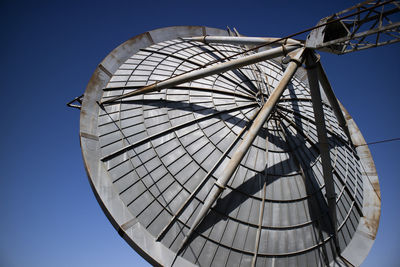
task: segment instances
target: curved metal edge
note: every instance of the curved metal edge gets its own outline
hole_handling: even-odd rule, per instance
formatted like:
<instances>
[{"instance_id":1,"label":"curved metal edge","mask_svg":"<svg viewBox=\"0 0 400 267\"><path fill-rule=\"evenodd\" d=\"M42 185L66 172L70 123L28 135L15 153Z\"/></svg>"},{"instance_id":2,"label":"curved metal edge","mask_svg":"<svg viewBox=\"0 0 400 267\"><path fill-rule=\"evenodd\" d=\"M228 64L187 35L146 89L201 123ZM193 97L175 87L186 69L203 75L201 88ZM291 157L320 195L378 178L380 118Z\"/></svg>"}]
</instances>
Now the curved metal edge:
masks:
<instances>
[{"instance_id":1,"label":"curved metal edge","mask_svg":"<svg viewBox=\"0 0 400 267\"><path fill-rule=\"evenodd\" d=\"M335 97L339 105L345 119L350 135L352 143L355 147L356 152L361 162L361 171L363 183L363 195L362 216L355 232L349 244L337 259L337 261L331 263L331 266L360 266L368 255L375 240L379 225L381 206L381 197L378 177L375 165L370 151L362 134L352 117L336 97ZM301 70L304 74L299 73L302 82L309 86L306 76L306 71ZM321 90L321 95L323 99L323 102L329 103L328 98L323 90Z\"/></svg>"},{"instance_id":2,"label":"curved metal edge","mask_svg":"<svg viewBox=\"0 0 400 267\"><path fill-rule=\"evenodd\" d=\"M214 28L210 28L202 26L173 26L154 30L133 37L116 48L109 54L104 59L97 67L88 84L85 91L80 114L80 143L85 167L90 184L97 200L106 216L117 231L128 243L131 247L152 265L165 266L195 266L191 263L182 257L175 258L176 254L159 242L145 229L130 212L126 206L119 197L118 193L115 191L110 178L100 158L101 154L99 141L97 134L99 107L97 103L102 97L102 90L106 85L119 66L140 49L144 48L156 43L181 37L189 37L199 35L229 35L226 31Z\"/></svg>"},{"instance_id":3,"label":"curved metal edge","mask_svg":"<svg viewBox=\"0 0 400 267\"><path fill-rule=\"evenodd\" d=\"M218 29L199 26L177 26L158 29L135 36L116 48L99 64L91 78L86 89L82 105L80 120L80 140L85 167L91 186L96 198L110 222L118 232L128 243L136 251L152 265L171 265L173 259L176 255L160 243L156 242L154 237L143 227L129 211L114 190L107 173L100 161L100 151L98 139L96 135L97 126L98 106L96 102L101 99L102 91L119 66L140 49L155 43L179 37L188 37L198 35L228 35L226 31ZM342 257L352 265L359 266L367 256L375 239L379 223L381 205L379 183L374 163L370 152L367 146L358 146L356 150L364 167L362 175L363 179L364 193L363 217L360 222L352 240L343 252ZM348 124L352 139L355 145L365 144L365 141L353 119L342 105L340 105ZM188 266L192 264L179 256L174 265ZM305 76L297 72L297 76L302 82L306 82Z\"/></svg>"},{"instance_id":4,"label":"curved metal edge","mask_svg":"<svg viewBox=\"0 0 400 267\"><path fill-rule=\"evenodd\" d=\"M340 102L339 103L340 107L345 117L350 133L353 144L356 146L356 150L361 162L361 170L363 182L363 204L362 208L363 216L361 218L355 233L349 244L341 255L346 261L355 266L360 266L367 256L376 238L379 224L381 209L381 199L379 182L375 165L370 151L358 127L353 119Z\"/></svg>"}]
</instances>

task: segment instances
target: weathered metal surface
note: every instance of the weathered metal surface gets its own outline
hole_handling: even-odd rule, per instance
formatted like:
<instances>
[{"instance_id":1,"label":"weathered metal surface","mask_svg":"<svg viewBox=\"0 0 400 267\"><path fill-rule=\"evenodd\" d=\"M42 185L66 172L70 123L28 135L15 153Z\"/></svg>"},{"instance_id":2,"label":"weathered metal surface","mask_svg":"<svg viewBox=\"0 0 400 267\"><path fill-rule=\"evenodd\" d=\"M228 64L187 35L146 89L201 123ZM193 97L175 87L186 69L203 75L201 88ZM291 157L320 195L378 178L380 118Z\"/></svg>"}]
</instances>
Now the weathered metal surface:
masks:
<instances>
[{"instance_id":1,"label":"weathered metal surface","mask_svg":"<svg viewBox=\"0 0 400 267\"><path fill-rule=\"evenodd\" d=\"M221 73L248 65L274 58L278 57L295 50L299 46L291 46L289 45L271 49L251 55L236 59L226 62L210 66L206 68L195 69L195 70L172 77L166 79L143 87L136 90L101 102L103 104L109 103L129 97L133 96L162 90L163 89L177 86L186 82Z\"/></svg>"},{"instance_id":2,"label":"weathered metal surface","mask_svg":"<svg viewBox=\"0 0 400 267\"><path fill-rule=\"evenodd\" d=\"M317 130L319 151L320 151L323 175L326 191L326 196L328 204L330 221L331 221L331 230L330 234L333 235L335 246L335 253L339 254L340 250L337 240L337 227L336 204L336 196L330 155L330 151L327 134L321 95L318 79L317 65L317 58L312 50L307 49L306 64L311 95L316 126Z\"/></svg>"},{"instance_id":3,"label":"weathered metal surface","mask_svg":"<svg viewBox=\"0 0 400 267\"><path fill-rule=\"evenodd\" d=\"M270 38L256 37L234 36L195 36L197 37L182 38L187 41L196 41L205 43L209 44L210 43L221 43L225 44L244 45L257 45L273 43L276 45L280 45L284 44L285 45L289 44L293 45L298 44L302 44L302 42L297 40L291 39L286 39L282 40L281 38Z\"/></svg>"},{"instance_id":4,"label":"weathered metal surface","mask_svg":"<svg viewBox=\"0 0 400 267\"><path fill-rule=\"evenodd\" d=\"M363 216L361 219L356 232L349 246L342 252L342 256L348 261L355 266L360 266L372 247L374 241L378 230L381 210L381 198L379 182L374 162L371 154L363 136L353 119L344 107L341 104L341 108L345 116L352 139L353 144L355 145L357 154L360 159L361 171L363 182L363 205L362 210Z\"/></svg>"},{"instance_id":5,"label":"weathered metal surface","mask_svg":"<svg viewBox=\"0 0 400 267\"><path fill-rule=\"evenodd\" d=\"M190 229L218 179L223 177L227 165L248 133L254 120L278 88L284 74L284 67L275 60L260 61L256 66L246 66L192 80L154 92L127 97L101 106L98 103L133 92L138 89L196 69L200 66L230 57L231 61L245 56L241 47L228 44L215 44L211 46L200 42L186 41L179 38L206 35L227 35L226 31L203 27L171 27L148 32L130 40L114 50L96 69L85 92L81 110L80 134L83 158L92 188L105 213L120 235L139 253L154 265L175 266L207 265L220 266L312 266L333 265L347 261L357 266L365 257L373 241L379 220L380 199L378 182L367 146L352 147L328 100L323 104L336 196L337 236L342 259L332 254L333 242L329 230L329 212L318 144L317 130L307 79L303 70L292 78L269 114L269 119L261 126L236 169L222 185L226 188L191 234ZM347 113L346 120L354 145L362 144L363 138ZM180 247L186 235L191 237L180 252Z\"/></svg>"},{"instance_id":6,"label":"weathered metal surface","mask_svg":"<svg viewBox=\"0 0 400 267\"><path fill-rule=\"evenodd\" d=\"M265 104L264 104L252 123L252 124L247 133L224 169L222 175L216 180L201 209L182 243L180 250L182 249L194 231L208 213L211 207L220 196L222 192L226 187L227 183L231 179L233 174L249 149L257 135L259 134L260 130L276 105L278 101L290 80L293 76L299 65L302 65L303 59L304 47L297 52L297 53L293 61L289 64L277 86L268 98Z\"/></svg>"},{"instance_id":7,"label":"weathered metal surface","mask_svg":"<svg viewBox=\"0 0 400 267\"><path fill-rule=\"evenodd\" d=\"M320 20L317 25L318 27L311 31L306 41L306 47L336 54L343 54L366 49L385 45L395 43L400 41L400 21L398 21L398 15L400 12L400 1L388 0L390 1L379 1L369 0Z\"/></svg>"},{"instance_id":8,"label":"weathered metal surface","mask_svg":"<svg viewBox=\"0 0 400 267\"><path fill-rule=\"evenodd\" d=\"M67 105L68 107L80 109L82 104L83 95L80 96L75 98L67 103Z\"/></svg>"},{"instance_id":9,"label":"weathered metal surface","mask_svg":"<svg viewBox=\"0 0 400 267\"><path fill-rule=\"evenodd\" d=\"M342 111L328 79L320 61L318 60L316 64L318 75L318 79L325 94L329 103L333 109L336 117L339 123L339 124L346 134L349 140L351 141L351 139L347 124Z\"/></svg>"}]
</instances>

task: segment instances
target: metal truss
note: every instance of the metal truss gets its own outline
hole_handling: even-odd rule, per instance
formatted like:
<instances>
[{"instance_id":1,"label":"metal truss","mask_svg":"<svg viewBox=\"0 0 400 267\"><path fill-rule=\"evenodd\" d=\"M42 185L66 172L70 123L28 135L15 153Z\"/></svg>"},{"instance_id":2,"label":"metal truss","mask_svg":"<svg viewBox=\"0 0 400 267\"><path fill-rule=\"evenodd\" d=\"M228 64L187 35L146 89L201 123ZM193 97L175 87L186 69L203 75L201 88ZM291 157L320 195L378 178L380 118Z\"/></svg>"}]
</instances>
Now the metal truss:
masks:
<instances>
[{"instance_id":1,"label":"metal truss","mask_svg":"<svg viewBox=\"0 0 400 267\"><path fill-rule=\"evenodd\" d=\"M306 47L336 54L344 54L356 51L398 42L400 41L400 24L399 20L400 14L400 1L373 1L369 0L337 13L331 16L323 18L318 22L317 27L308 35L306 43Z\"/></svg>"},{"instance_id":2,"label":"metal truss","mask_svg":"<svg viewBox=\"0 0 400 267\"><path fill-rule=\"evenodd\" d=\"M330 226L329 236L335 244L334 254L340 255L340 248L337 237L339 227L336 211L339 198L335 183L326 124L320 90L320 85L330 104L339 124L351 142L348 126L320 62L314 50L319 50L339 54L347 53L393 43L400 41L400 22L395 22L400 12L400 1L383 1L367 1L320 20L317 26L313 27L305 43L301 41L288 38L272 38L233 36L203 36L180 38L184 43L201 42L205 44L218 43L239 45L242 52L227 56L217 51L223 57L198 66L182 73L141 86L128 85L121 87L116 87L112 89L132 89L119 94L113 95L96 102L104 112L111 106L119 104L124 100L127 104L136 96L158 92L164 89L173 88L177 90L190 90L208 92L212 89L200 87L195 88L187 87L185 83L218 74L219 75L248 66L256 78L257 96L247 95L241 92L213 91L218 93L260 101L260 108L240 135L231 146L233 151L224 168L222 173L212 184L199 211L187 225L188 229L177 247L176 257L183 253L193 239L201 224L221 197L265 123L278 113L276 110L284 92L298 68L305 64L311 92L311 100L314 116L323 175ZM275 58L283 58L282 62L286 64L285 71L274 89L270 93L268 82L263 79L255 64ZM195 119L158 132L136 142L126 142L122 147L109 149L100 161L107 162L143 143L189 125L200 120ZM158 234L156 241L160 242L187 207L188 203L194 199L205 182L201 182L175 212L170 211L171 217L169 221ZM263 184L262 203L255 242L255 249L252 261L254 267L257 257L262 223L266 184ZM80 108L75 102L82 104L82 96L68 102L69 107ZM205 115L202 119L207 119L226 111ZM164 53L157 50L143 49L147 53ZM207 181L215 167L206 175L202 181ZM234 110L245 107L251 107L259 102L255 102L247 106L235 107ZM221 161L228 155L224 152ZM258 48L269 45L260 51ZM238 146L233 150L237 141ZM270 141L266 139L267 146Z\"/></svg>"}]
</instances>

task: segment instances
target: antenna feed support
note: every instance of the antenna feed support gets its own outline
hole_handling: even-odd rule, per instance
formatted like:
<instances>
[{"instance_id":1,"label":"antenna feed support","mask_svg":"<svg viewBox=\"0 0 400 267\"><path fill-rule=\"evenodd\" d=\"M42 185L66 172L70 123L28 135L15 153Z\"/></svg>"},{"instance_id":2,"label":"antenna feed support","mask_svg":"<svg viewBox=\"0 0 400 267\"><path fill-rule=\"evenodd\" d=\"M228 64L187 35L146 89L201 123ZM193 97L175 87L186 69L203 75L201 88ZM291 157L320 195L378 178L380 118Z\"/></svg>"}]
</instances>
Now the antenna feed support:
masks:
<instances>
[{"instance_id":1,"label":"antenna feed support","mask_svg":"<svg viewBox=\"0 0 400 267\"><path fill-rule=\"evenodd\" d=\"M313 50L307 49L310 56L312 58L312 62L310 62L311 60L307 60L309 61L307 65L306 63L305 69L307 70L311 69L315 69L318 65L320 61L320 55L314 52Z\"/></svg>"},{"instance_id":2,"label":"antenna feed support","mask_svg":"<svg viewBox=\"0 0 400 267\"><path fill-rule=\"evenodd\" d=\"M288 53L287 52L286 48L282 45L282 49L284 53L284 56L281 61L282 61L282 64L286 64L285 65L291 62L295 62L298 66L301 66L303 63L297 55L298 51L298 49L295 50ZM304 54L304 47L303 47L302 50ZM299 49L301 48L300 46Z\"/></svg>"}]
</instances>

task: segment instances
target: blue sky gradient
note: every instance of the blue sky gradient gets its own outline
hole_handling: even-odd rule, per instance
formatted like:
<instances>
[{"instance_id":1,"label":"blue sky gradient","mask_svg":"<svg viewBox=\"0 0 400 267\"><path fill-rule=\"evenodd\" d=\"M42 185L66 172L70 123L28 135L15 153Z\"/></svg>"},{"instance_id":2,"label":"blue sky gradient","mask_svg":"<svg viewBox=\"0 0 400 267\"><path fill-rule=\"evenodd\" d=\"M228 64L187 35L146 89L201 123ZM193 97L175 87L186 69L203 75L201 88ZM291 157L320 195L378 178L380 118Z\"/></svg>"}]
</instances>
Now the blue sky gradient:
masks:
<instances>
[{"instance_id":1,"label":"blue sky gradient","mask_svg":"<svg viewBox=\"0 0 400 267\"><path fill-rule=\"evenodd\" d=\"M2 125L0 133L0 207L2 212L0 223L0 266L144 266L148 265L117 233L103 213L92 192L86 177L79 145L79 111L67 108L66 103L84 92L86 85L99 62L118 45L136 35L156 28L178 25L201 25L220 28L235 27L244 35L281 37L314 26L321 18L351 6L357 1L186 1L15 1L1 0L0 5L1 41L0 88L2 99ZM341 56L321 53L321 60L337 96L356 121L367 142L400 137L399 114L400 43L388 46ZM399 218L400 189L399 164L400 141L370 146L380 180L382 199L381 221L377 239L363 266L398 266L400 229Z\"/></svg>"}]
</instances>

